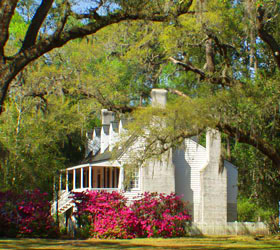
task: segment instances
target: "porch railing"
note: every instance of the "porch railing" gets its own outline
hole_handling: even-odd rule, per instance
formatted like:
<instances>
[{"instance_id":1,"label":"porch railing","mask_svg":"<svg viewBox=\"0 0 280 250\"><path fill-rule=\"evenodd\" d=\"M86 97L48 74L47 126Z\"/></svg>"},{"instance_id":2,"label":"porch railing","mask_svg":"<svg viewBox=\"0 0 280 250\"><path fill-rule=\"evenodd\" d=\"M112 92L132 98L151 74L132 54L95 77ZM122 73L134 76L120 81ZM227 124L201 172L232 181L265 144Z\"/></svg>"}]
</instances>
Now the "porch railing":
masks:
<instances>
[{"instance_id":1,"label":"porch railing","mask_svg":"<svg viewBox=\"0 0 280 250\"><path fill-rule=\"evenodd\" d=\"M62 190L60 193L58 201L58 213L63 213L67 211L69 209L74 206L73 199L70 197L72 196L71 192L67 192L66 190ZM79 188L71 191L74 192L81 192L89 190L92 191L108 191L106 192L121 191L117 188ZM51 209L51 213L52 215L56 213L57 207L57 201L54 201L52 204Z\"/></svg>"}]
</instances>

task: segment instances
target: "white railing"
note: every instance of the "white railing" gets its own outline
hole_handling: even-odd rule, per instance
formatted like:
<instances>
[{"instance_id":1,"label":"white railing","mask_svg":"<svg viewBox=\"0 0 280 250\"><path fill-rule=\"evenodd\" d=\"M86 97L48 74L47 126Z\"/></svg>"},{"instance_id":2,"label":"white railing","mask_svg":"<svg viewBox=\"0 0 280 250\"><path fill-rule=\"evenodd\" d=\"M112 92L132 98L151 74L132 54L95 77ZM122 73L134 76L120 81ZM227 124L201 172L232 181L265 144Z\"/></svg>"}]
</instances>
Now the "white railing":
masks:
<instances>
[{"instance_id":1,"label":"white railing","mask_svg":"<svg viewBox=\"0 0 280 250\"><path fill-rule=\"evenodd\" d=\"M72 203L72 199L68 196L71 196L71 193L64 190L60 193L58 201L56 201L55 200L52 204L51 210L51 214L54 214L58 208L58 212L61 212L62 209L68 205L69 205L69 208L71 207L70 205L74 206L72 205L75 205L70 203ZM57 207L57 202L58 202L58 206Z\"/></svg>"},{"instance_id":2,"label":"white railing","mask_svg":"<svg viewBox=\"0 0 280 250\"><path fill-rule=\"evenodd\" d=\"M108 191L106 192L120 191L119 188L77 188L75 189L70 191L75 192L91 191Z\"/></svg>"},{"instance_id":3,"label":"white railing","mask_svg":"<svg viewBox=\"0 0 280 250\"><path fill-rule=\"evenodd\" d=\"M62 190L60 193L58 201L58 212L61 213L65 212L68 209L74 206L73 199L70 197L72 196L71 192L67 192L66 190ZM73 192L94 191L108 191L106 192L121 191L117 188L80 188L79 189L71 190ZM57 207L57 201L54 201L52 204L51 209L51 213L52 215L56 213Z\"/></svg>"}]
</instances>

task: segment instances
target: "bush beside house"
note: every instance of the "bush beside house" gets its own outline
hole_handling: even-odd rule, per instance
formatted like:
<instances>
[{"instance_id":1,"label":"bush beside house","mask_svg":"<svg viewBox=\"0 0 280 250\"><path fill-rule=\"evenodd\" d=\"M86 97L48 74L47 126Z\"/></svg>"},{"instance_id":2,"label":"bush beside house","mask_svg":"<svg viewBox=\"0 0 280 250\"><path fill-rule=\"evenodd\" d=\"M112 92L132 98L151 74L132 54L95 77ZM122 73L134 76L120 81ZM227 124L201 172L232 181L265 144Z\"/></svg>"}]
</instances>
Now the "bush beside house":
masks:
<instances>
[{"instance_id":1,"label":"bush beside house","mask_svg":"<svg viewBox=\"0 0 280 250\"><path fill-rule=\"evenodd\" d=\"M0 236L3 237L58 237L58 230L50 213L50 204L47 198L47 193L41 193L38 189L33 191L25 191L21 194L16 193L11 191L0 192Z\"/></svg>"},{"instance_id":2,"label":"bush beside house","mask_svg":"<svg viewBox=\"0 0 280 250\"><path fill-rule=\"evenodd\" d=\"M169 195L153 193L144 193L141 198L134 201L128 207L126 204L127 200L123 195L117 192L109 193L105 191L87 191L89 192L73 193L73 197L77 210L75 214L82 235L97 238L118 238L125 239L139 237L179 237L185 235L185 228L186 224L191 218L186 209L185 205L181 199L173 193Z\"/></svg>"}]
</instances>

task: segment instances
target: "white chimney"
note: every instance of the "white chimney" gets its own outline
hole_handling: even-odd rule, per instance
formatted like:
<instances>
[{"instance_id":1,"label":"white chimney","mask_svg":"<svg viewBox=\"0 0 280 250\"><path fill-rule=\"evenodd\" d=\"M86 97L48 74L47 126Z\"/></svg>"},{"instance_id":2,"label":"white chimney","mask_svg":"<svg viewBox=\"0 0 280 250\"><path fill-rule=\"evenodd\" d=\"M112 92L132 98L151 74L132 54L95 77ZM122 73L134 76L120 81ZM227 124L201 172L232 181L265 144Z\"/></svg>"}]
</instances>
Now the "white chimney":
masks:
<instances>
[{"instance_id":1,"label":"white chimney","mask_svg":"<svg viewBox=\"0 0 280 250\"><path fill-rule=\"evenodd\" d=\"M106 109L102 109L101 112L102 125L101 132L101 144L100 153L104 153L105 150L109 147L110 135L110 123L115 121L115 113Z\"/></svg>"},{"instance_id":2,"label":"white chimney","mask_svg":"<svg viewBox=\"0 0 280 250\"><path fill-rule=\"evenodd\" d=\"M212 129L208 129L206 135L206 144L207 156L208 160L207 164L200 172L200 187L201 185L200 194L200 215L198 221L200 223L212 225L222 225L227 223L227 200L228 196L227 191L227 169L220 166L221 146L221 135L219 131Z\"/></svg>"},{"instance_id":3,"label":"white chimney","mask_svg":"<svg viewBox=\"0 0 280 250\"><path fill-rule=\"evenodd\" d=\"M165 107L167 102L167 90L163 89L152 89L151 93L152 101L152 107Z\"/></svg>"},{"instance_id":4,"label":"white chimney","mask_svg":"<svg viewBox=\"0 0 280 250\"><path fill-rule=\"evenodd\" d=\"M221 135L219 131L212 129L208 129L206 135L206 146L208 162L212 162L211 163L216 165L218 169L221 153Z\"/></svg>"},{"instance_id":5,"label":"white chimney","mask_svg":"<svg viewBox=\"0 0 280 250\"><path fill-rule=\"evenodd\" d=\"M110 125L111 122L114 122L115 118L115 113L113 111L109 111L106 109L102 109L101 111L101 115L102 125Z\"/></svg>"}]
</instances>

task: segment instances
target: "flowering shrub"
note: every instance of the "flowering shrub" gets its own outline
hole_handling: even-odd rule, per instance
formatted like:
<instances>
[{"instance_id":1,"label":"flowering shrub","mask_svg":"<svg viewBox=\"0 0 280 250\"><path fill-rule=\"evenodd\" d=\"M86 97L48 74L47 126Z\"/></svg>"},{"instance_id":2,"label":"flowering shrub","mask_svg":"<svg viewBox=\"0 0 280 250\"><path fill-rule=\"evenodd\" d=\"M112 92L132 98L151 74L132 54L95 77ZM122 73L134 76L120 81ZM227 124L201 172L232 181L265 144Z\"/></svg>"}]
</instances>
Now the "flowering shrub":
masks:
<instances>
[{"instance_id":1,"label":"flowering shrub","mask_svg":"<svg viewBox=\"0 0 280 250\"><path fill-rule=\"evenodd\" d=\"M138 220L137 231L138 237L177 237L185 235L185 230L186 222L191 220L191 218L186 209L185 205L179 196L176 196L175 193L171 193L170 195L154 193L149 193L145 192L140 200L135 200L131 206L131 209L134 213Z\"/></svg>"},{"instance_id":2,"label":"flowering shrub","mask_svg":"<svg viewBox=\"0 0 280 250\"><path fill-rule=\"evenodd\" d=\"M121 194L117 192L113 192L111 193L103 191L87 191L89 192L73 193L74 202L77 208L77 212L75 213L79 225L87 229L90 224L89 233L90 236L96 238L121 238L125 239L130 238L134 238L135 234L133 230L136 219L133 213L126 205L126 201L125 197Z\"/></svg>"},{"instance_id":3,"label":"flowering shrub","mask_svg":"<svg viewBox=\"0 0 280 250\"><path fill-rule=\"evenodd\" d=\"M133 202L130 206L126 206L126 199L122 194L115 192L110 193L103 191L90 191L79 193L73 193L73 198L77 208L76 216L79 224L82 228L89 229L89 236L96 238L123 238L123 239L139 237L176 237L185 235L185 224L190 218L184 205L180 198L174 194L167 195L154 193L145 193L141 199Z\"/></svg>"},{"instance_id":4,"label":"flowering shrub","mask_svg":"<svg viewBox=\"0 0 280 250\"><path fill-rule=\"evenodd\" d=\"M33 191L25 191L21 194L17 194L13 192L9 191L5 192L0 192L0 236L15 237L15 236L22 237L52 237L57 236L58 231L50 214L50 204L47 200L47 193L41 193L38 189Z\"/></svg>"}]
</instances>

